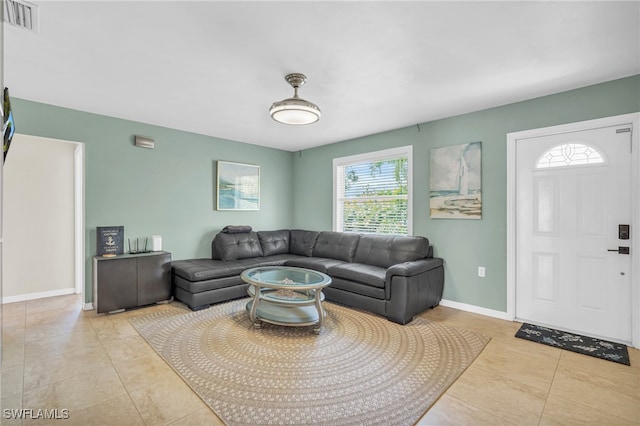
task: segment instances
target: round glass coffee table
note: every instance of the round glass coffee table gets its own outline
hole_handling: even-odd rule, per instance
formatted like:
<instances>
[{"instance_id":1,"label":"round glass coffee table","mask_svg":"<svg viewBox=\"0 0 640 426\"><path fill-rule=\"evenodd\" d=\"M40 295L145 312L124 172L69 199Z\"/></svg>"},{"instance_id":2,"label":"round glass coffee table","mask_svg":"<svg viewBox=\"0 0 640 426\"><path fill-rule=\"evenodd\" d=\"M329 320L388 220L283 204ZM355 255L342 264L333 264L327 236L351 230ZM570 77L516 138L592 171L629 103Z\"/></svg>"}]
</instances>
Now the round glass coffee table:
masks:
<instances>
[{"instance_id":1,"label":"round glass coffee table","mask_svg":"<svg viewBox=\"0 0 640 426\"><path fill-rule=\"evenodd\" d=\"M317 271L303 268L279 266L249 268L241 273L241 278L249 284L248 293L253 299L245 305L256 328L261 328L263 322L279 325L290 326L313 326L314 333L319 334L323 325L326 314L321 303L324 299L323 288L331 284L332 280L328 275Z\"/></svg>"}]
</instances>

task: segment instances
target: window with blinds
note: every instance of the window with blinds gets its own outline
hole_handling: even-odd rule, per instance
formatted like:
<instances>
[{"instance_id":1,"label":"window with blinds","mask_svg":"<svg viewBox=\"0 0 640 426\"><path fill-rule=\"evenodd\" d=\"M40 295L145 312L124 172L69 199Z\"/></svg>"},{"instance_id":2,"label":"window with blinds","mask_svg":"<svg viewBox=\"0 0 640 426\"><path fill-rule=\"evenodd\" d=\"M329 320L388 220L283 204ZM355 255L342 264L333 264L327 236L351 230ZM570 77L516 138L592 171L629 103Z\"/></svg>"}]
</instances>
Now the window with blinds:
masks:
<instances>
[{"instance_id":1,"label":"window with blinds","mask_svg":"<svg viewBox=\"0 0 640 426\"><path fill-rule=\"evenodd\" d=\"M411 146L334 159L334 227L335 231L365 233L411 235L412 228L411 217L412 145Z\"/></svg>"}]
</instances>

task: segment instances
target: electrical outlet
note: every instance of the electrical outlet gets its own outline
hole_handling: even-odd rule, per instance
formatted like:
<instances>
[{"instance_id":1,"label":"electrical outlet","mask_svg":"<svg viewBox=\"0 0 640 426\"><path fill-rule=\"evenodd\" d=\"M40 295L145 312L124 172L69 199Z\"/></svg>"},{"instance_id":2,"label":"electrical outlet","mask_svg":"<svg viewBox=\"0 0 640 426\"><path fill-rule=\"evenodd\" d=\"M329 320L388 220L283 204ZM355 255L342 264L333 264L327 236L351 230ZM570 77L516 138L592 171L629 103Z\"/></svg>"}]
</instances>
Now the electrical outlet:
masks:
<instances>
[{"instance_id":1,"label":"electrical outlet","mask_svg":"<svg viewBox=\"0 0 640 426\"><path fill-rule=\"evenodd\" d=\"M485 275L486 271L485 272L485 267L481 266L479 266L478 269L478 277L483 277L484 279Z\"/></svg>"}]
</instances>

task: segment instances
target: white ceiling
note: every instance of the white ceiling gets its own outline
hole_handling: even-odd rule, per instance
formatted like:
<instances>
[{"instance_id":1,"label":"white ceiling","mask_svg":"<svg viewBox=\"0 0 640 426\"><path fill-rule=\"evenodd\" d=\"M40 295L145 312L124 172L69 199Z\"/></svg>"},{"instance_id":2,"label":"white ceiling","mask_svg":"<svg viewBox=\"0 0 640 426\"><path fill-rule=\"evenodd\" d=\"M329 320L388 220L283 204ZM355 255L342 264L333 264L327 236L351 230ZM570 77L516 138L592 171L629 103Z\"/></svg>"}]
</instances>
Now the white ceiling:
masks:
<instances>
[{"instance_id":1,"label":"white ceiling","mask_svg":"<svg viewBox=\"0 0 640 426\"><path fill-rule=\"evenodd\" d=\"M4 80L15 97L248 143L295 151L572 89L640 73L640 1L562 2L433 2L304 1L296 2L195 2L173 1L154 2L34 1L40 5L40 26L37 35L5 24L4 57ZM294 92L283 77L290 72L302 72L309 78L298 94L320 106L323 116L319 123L307 126L286 126L273 121L267 112L272 102L290 97Z\"/></svg>"}]
</instances>

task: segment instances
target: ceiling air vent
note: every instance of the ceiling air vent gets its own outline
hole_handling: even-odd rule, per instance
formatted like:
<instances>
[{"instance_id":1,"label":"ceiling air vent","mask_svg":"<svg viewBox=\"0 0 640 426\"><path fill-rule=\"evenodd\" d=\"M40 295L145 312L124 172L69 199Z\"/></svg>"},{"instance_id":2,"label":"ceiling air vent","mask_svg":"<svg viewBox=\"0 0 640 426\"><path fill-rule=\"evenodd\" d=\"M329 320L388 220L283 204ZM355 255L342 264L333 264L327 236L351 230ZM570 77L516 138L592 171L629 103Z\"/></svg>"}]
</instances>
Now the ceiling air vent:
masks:
<instances>
[{"instance_id":1,"label":"ceiling air vent","mask_svg":"<svg viewBox=\"0 0 640 426\"><path fill-rule=\"evenodd\" d=\"M5 21L14 26L26 29L34 32L38 32L38 6L28 2L20 0L4 0L4 17Z\"/></svg>"}]
</instances>

